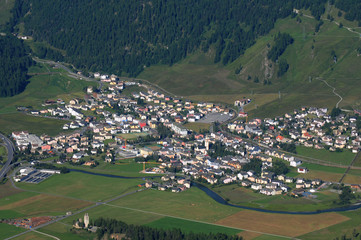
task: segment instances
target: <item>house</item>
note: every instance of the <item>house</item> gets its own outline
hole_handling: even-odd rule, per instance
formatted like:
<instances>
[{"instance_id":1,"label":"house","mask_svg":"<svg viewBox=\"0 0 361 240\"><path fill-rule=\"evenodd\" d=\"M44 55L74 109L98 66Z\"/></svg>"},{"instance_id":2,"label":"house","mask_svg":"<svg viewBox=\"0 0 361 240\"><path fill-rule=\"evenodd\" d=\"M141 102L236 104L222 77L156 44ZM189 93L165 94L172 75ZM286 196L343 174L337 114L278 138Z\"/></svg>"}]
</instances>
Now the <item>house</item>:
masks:
<instances>
[{"instance_id":1,"label":"house","mask_svg":"<svg viewBox=\"0 0 361 240\"><path fill-rule=\"evenodd\" d=\"M252 184L251 187L253 190L261 190L262 189L262 185L258 184Z\"/></svg>"},{"instance_id":2,"label":"house","mask_svg":"<svg viewBox=\"0 0 361 240\"><path fill-rule=\"evenodd\" d=\"M308 172L308 169L304 167L299 167L297 170L298 173L303 173L304 174Z\"/></svg>"},{"instance_id":3,"label":"house","mask_svg":"<svg viewBox=\"0 0 361 240\"><path fill-rule=\"evenodd\" d=\"M302 161L300 160L294 160L290 162L290 166L295 167L297 167L301 165L302 163Z\"/></svg>"}]
</instances>

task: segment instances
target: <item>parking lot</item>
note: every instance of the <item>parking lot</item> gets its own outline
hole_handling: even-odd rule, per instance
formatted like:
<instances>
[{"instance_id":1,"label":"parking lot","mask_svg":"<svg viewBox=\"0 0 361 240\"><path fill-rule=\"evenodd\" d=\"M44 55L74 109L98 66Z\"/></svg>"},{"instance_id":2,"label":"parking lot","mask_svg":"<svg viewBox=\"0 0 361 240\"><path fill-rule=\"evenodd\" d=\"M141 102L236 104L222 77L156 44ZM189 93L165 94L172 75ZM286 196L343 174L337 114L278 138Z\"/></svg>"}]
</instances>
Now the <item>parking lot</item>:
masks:
<instances>
[{"instance_id":1,"label":"parking lot","mask_svg":"<svg viewBox=\"0 0 361 240\"><path fill-rule=\"evenodd\" d=\"M36 184L41 182L49 177L53 175L54 174L49 173L45 173L37 171L25 177L20 181L23 182L30 183L34 183Z\"/></svg>"},{"instance_id":2,"label":"parking lot","mask_svg":"<svg viewBox=\"0 0 361 240\"><path fill-rule=\"evenodd\" d=\"M219 122L221 123L226 121L230 119L231 117L231 115L222 113L210 113L198 121L196 122L201 123L208 123Z\"/></svg>"}]
</instances>

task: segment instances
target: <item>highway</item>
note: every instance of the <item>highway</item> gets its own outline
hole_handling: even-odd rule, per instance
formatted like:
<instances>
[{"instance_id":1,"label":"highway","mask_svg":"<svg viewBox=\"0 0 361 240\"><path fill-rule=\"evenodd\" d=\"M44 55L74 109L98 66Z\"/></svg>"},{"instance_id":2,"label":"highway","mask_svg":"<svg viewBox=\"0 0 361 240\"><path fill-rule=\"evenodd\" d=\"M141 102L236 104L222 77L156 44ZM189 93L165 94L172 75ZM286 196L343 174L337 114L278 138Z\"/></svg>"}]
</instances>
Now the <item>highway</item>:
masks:
<instances>
[{"instance_id":1,"label":"highway","mask_svg":"<svg viewBox=\"0 0 361 240\"><path fill-rule=\"evenodd\" d=\"M0 139L5 143L1 144L7 148L7 160L3 167L1 168L0 173L0 180L6 175L10 168L11 167L9 167L13 159L14 151L15 151L15 147L13 143L12 143L10 139L9 139L5 136L1 134L0 135Z\"/></svg>"}]
</instances>

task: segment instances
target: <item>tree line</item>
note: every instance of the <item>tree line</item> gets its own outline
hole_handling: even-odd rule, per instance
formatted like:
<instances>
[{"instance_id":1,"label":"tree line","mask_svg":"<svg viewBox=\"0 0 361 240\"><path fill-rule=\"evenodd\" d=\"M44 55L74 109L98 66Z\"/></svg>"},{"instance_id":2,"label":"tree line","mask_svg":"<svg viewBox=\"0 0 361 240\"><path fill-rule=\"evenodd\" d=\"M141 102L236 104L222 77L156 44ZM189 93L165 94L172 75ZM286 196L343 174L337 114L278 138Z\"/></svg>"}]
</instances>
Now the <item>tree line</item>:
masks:
<instances>
[{"instance_id":1,"label":"tree line","mask_svg":"<svg viewBox=\"0 0 361 240\"><path fill-rule=\"evenodd\" d=\"M176 228L168 230L153 228L146 226L133 225L129 225L121 221L113 219L97 218L99 219L94 220L94 225L98 227L97 234L98 239L103 239L104 235L109 235L114 233L118 233L125 234L126 239L139 240L172 240L176 239L195 240L242 240L242 237L235 236L231 236L226 234L220 233L215 234L211 233L206 234L204 233L185 233L181 230Z\"/></svg>"},{"instance_id":2,"label":"tree line","mask_svg":"<svg viewBox=\"0 0 361 240\"><path fill-rule=\"evenodd\" d=\"M206 52L211 48L215 50L214 62L219 62L226 64L232 62L244 53L246 49L253 45L258 37L267 34L274 26L277 19L284 18L292 14L293 8L300 8L310 9L312 14L317 18L323 13L326 0L226 0L222 1L214 0L157 0L140 2L122 0L105 2L101 0L56 0L52 1L32 0L16 0L12 18L8 26L9 31L14 31L18 23L25 22L25 35L30 35L38 42L45 41L57 49L64 50L64 60L72 63L78 68L89 71L100 71L110 72L120 75L136 76L147 67L156 64L166 64L171 65L184 58L188 54L200 49ZM63 59L58 53L47 49L40 49L44 56Z\"/></svg>"},{"instance_id":3,"label":"tree line","mask_svg":"<svg viewBox=\"0 0 361 240\"><path fill-rule=\"evenodd\" d=\"M6 36L0 36L0 97L10 97L20 93L24 90L28 82L27 71L30 66L33 65L33 61L28 55L28 49L24 46L23 41L13 36L10 35Z\"/></svg>"}]
</instances>

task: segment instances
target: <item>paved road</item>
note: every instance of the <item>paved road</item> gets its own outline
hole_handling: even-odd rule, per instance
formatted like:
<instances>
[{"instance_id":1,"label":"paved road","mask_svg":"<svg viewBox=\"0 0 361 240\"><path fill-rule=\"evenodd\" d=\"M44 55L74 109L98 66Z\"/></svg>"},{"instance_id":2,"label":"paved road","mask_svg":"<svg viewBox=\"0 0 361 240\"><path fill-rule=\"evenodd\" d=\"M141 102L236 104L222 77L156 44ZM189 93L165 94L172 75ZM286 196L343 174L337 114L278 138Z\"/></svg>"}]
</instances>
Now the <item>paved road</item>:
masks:
<instances>
[{"instance_id":1,"label":"paved road","mask_svg":"<svg viewBox=\"0 0 361 240\"><path fill-rule=\"evenodd\" d=\"M10 168L9 166L12 160L13 160L14 150L15 152L15 147L13 143L12 143L10 139L9 139L5 136L1 134L0 135L0 139L2 139L4 143L3 145L7 148L7 160L5 164L0 171L0 180L6 175Z\"/></svg>"}]
</instances>

